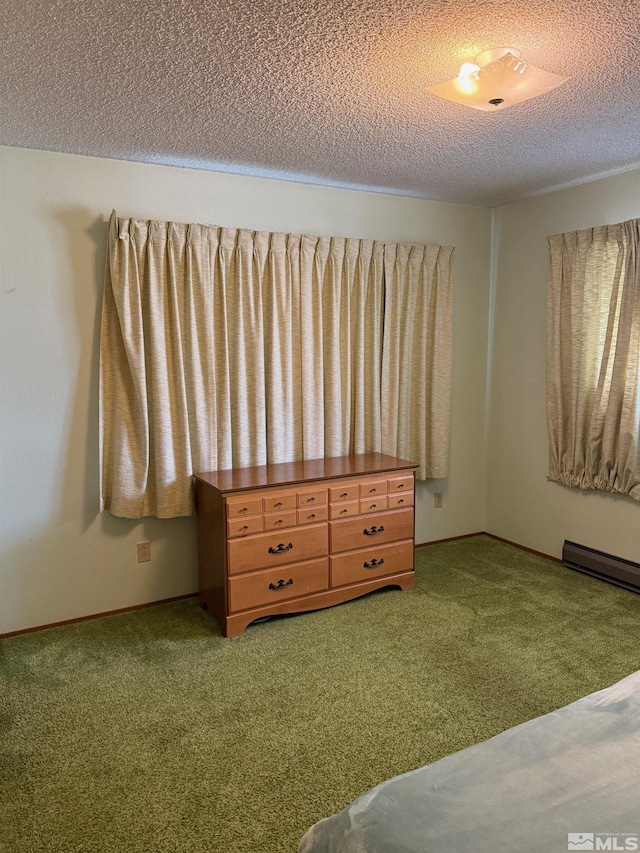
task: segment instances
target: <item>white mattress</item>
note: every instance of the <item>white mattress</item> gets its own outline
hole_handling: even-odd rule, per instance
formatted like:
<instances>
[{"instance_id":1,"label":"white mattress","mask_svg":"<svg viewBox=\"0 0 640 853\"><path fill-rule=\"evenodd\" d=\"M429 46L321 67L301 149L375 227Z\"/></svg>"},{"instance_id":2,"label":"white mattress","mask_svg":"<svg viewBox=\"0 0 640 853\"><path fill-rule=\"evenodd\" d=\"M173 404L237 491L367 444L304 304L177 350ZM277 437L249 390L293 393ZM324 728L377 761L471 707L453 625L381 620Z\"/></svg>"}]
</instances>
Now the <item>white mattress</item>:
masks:
<instances>
[{"instance_id":1,"label":"white mattress","mask_svg":"<svg viewBox=\"0 0 640 853\"><path fill-rule=\"evenodd\" d=\"M340 813L320 821L307 831L299 846L299 853L552 853L583 849L634 850L634 838L640 838L640 671L619 682L556 711L513 728L493 738L411 772L385 781L360 797Z\"/></svg>"}]
</instances>

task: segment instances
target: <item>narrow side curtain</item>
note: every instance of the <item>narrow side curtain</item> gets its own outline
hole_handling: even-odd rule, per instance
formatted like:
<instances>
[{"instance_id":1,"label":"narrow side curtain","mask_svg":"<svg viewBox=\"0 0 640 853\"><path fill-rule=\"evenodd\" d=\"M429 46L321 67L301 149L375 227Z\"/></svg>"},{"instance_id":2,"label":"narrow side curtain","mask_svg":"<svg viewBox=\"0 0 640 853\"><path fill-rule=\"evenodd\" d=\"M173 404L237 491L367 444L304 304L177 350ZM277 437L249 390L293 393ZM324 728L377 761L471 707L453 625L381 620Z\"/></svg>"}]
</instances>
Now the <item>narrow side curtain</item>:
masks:
<instances>
[{"instance_id":1,"label":"narrow side curtain","mask_svg":"<svg viewBox=\"0 0 640 853\"><path fill-rule=\"evenodd\" d=\"M448 473L452 346L452 249L342 238L328 238L120 218L113 213L110 221L100 343L100 449L101 509L122 517L170 517L193 514L192 475L197 472L367 452L383 452L418 462L420 477L444 477Z\"/></svg>"},{"instance_id":2,"label":"narrow side curtain","mask_svg":"<svg viewBox=\"0 0 640 853\"><path fill-rule=\"evenodd\" d=\"M549 436L549 479L581 489L595 489L619 493L640 501L640 219L549 237L549 263L547 321L547 412Z\"/></svg>"}]
</instances>

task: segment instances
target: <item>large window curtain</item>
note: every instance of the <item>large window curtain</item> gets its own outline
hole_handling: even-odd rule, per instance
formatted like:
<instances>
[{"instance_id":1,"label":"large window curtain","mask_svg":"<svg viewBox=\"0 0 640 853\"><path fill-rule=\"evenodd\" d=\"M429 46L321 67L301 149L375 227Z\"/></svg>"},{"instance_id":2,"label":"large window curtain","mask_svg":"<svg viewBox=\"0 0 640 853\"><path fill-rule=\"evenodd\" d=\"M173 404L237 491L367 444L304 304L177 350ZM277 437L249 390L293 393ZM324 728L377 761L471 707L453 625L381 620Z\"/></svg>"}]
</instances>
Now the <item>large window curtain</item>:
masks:
<instances>
[{"instance_id":1,"label":"large window curtain","mask_svg":"<svg viewBox=\"0 0 640 853\"><path fill-rule=\"evenodd\" d=\"M421 478L447 476L451 379L451 248L401 245L354 239L326 238L118 218L111 216L101 331L100 384L101 509L126 517L187 515L193 512L192 477L194 472L378 451L417 461Z\"/></svg>"},{"instance_id":2,"label":"large window curtain","mask_svg":"<svg viewBox=\"0 0 640 853\"><path fill-rule=\"evenodd\" d=\"M550 452L549 479L584 489L598 489L621 493L640 501L640 219L549 237L550 258L548 286L547 342L547 406Z\"/></svg>"}]
</instances>

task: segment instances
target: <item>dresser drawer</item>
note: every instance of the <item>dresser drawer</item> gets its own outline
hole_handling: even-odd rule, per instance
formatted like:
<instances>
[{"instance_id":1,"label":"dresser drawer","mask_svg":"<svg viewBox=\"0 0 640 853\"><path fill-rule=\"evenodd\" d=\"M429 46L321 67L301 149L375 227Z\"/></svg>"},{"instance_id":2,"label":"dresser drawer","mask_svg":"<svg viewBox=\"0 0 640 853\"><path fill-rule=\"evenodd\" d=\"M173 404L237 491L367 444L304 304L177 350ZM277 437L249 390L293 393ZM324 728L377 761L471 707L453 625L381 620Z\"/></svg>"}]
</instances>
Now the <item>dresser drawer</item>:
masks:
<instances>
[{"instance_id":1,"label":"dresser drawer","mask_svg":"<svg viewBox=\"0 0 640 853\"><path fill-rule=\"evenodd\" d=\"M332 553L377 546L382 543L413 538L414 532L414 515L411 508L390 511L351 519L330 522L331 547Z\"/></svg>"},{"instance_id":2,"label":"dresser drawer","mask_svg":"<svg viewBox=\"0 0 640 853\"><path fill-rule=\"evenodd\" d=\"M262 513L262 498L251 495L235 496L227 498L226 503L227 518L240 518L250 515L254 515Z\"/></svg>"},{"instance_id":3,"label":"dresser drawer","mask_svg":"<svg viewBox=\"0 0 640 853\"><path fill-rule=\"evenodd\" d=\"M382 496L387 494L387 479L372 479L370 480L366 480L361 483L359 489L359 494L361 498Z\"/></svg>"},{"instance_id":4,"label":"dresser drawer","mask_svg":"<svg viewBox=\"0 0 640 853\"><path fill-rule=\"evenodd\" d=\"M330 558L331 572L331 586L335 587L353 583L363 582L369 579L413 570L414 564L414 548L412 540L384 545L351 552Z\"/></svg>"},{"instance_id":5,"label":"dresser drawer","mask_svg":"<svg viewBox=\"0 0 640 853\"><path fill-rule=\"evenodd\" d=\"M258 534L254 536L232 540L227 543L228 553L228 573L233 574L299 562L317 557L326 556L328 552L328 525L324 523L269 533Z\"/></svg>"},{"instance_id":6,"label":"dresser drawer","mask_svg":"<svg viewBox=\"0 0 640 853\"><path fill-rule=\"evenodd\" d=\"M297 522L297 518L296 509L283 512L266 514L263 516L264 522L264 529L265 531L282 529L296 526Z\"/></svg>"},{"instance_id":7,"label":"dresser drawer","mask_svg":"<svg viewBox=\"0 0 640 853\"><path fill-rule=\"evenodd\" d=\"M414 478L411 472L403 475L390 477L387 478L388 489L388 493L413 491L414 483Z\"/></svg>"},{"instance_id":8,"label":"dresser drawer","mask_svg":"<svg viewBox=\"0 0 640 853\"><path fill-rule=\"evenodd\" d=\"M370 497L365 499L361 499L359 503L360 513L363 514L374 512L379 512L388 509L388 499L386 495L378 497Z\"/></svg>"},{"instance_id":9,"label":"dresser drawer","mask_svg":"<svg viewBox=\"0 0 640 853\"><path fill-rule=\"evenodd\" d=\"M297 496L297 506L300 508L309 508L327 504L327 488L317 489L310 490L298 491Z\"/></svg>"},{"instance_id":10,"label":"dresser drawer","mask_svg":"<svg viewBox=\"0 0 640 853\"><path fill-rule=\"evenodd\" d=\"M296 508L296 491L287 491L285 492L275 492L263 495L263 508L265 513L274 512L280 512L284 510Z\"/></svg>"},{"instance_id":11,"label":"dresser drawer","mask_svg":"<svg viewBox=\"0 0 640 853\"><path fill-rule=\"evenodd\" d=\"M348 481L336 484L329 488L329 495L331 503L359 499L359 482Z\"/></svg>"},{"instance_id":12,"label":"dresser drawer","mask_svg":"<svg viewBox=\"0 0 640 853\"><path fill-rule=\"evenodd\" d=\"M330 518L333 520L358 515L360 510L360 505L358 500L354 500L350 501L345 501L330 505Z\"/></svg>"},{"instance_id":13,"label":"dresser drawer","mask_svg":"<svg viewBox=\"0 0 640 853\"><path fill-rule=\"evenodd\" d=\"M244 574L229 579L229 610L234 612L277 603L281 601L306 595L328 589L328 557L301 563L295 563L279 568Z\"/></svg>"},{"instance_id":14,"label":"dresser drawer","mask_svg":"<svg viewBox=\"0 0 640 853\"><path fill-rule=\"evenodd\" d=\"M297 509L297 524L300 525L315 523L328 520L328 507L326 504L320 506L301 509Z\"/></svg>"},{"instance_id":15,"label":"dresser drawer","mask_svg":"<svg viewBox=\"0 0 640 853\"><path fill-rule=\"evenodd\" d=\"M262 532L263 528L263 518L261 514L256 516L249 516L245 518L229 518L227 521L227 535L231 538L239 536L245 536L250 534Z\"/></svg>"},{"instance_id":16,"label":"dresser drawer","mask_svg":"<svg viewBox=\"0 0 640 853\"><path fill-rule=\"evenodd\" d=\"M388 496L388 509L407 507L413 506L414 502L414 494L412 490L411 492L399 493L393 494Z\"/></svg>"}]
</instances>

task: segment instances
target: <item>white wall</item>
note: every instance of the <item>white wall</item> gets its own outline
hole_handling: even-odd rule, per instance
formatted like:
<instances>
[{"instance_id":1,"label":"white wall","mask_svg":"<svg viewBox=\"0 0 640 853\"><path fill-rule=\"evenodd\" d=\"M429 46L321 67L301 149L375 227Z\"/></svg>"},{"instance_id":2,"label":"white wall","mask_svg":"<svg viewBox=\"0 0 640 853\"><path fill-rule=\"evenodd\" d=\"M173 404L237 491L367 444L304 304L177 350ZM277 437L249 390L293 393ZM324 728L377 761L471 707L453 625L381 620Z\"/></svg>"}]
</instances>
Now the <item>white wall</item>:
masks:
<instances>
[{"instance_id":1,"label":"white wall","mask_svg":"<svg viewBox=\"0 0 640 853\"><path fill-rule=\"evenodd\" d=\"M640 171L635 171L506 206L496 212L498 249L487 456L487 531L559 558L564 538L632 560L640 560L640 506L630 499L602 492L584 492L547 481L548 461L545 382L547 235L640 217Z\"/></svg>"},{"instance_id":2,"label":"white wall","mask_svg":"<svg viewBox=\"0 0 640 853\"><path fill-rule=\"evenodd\" d=\"M447 480L420 487L417 504L417 542L424 542L484 529L484 439L487 336L489 297L490 212L482 208L229 175L9 148L0 148L0 228L1 366L0 474L2 494L0 576L0 632L8 632L189 593L197 590L194 519L129 521L98 513L97 408L99 321L106 242L106 224L112 207L121 215L317 234L454 245L454 361L451 476ZM152 562L136 564L135 541L151 539ZM444 491L444 508L433 510L433 491Z\"/></svg>"}]
</instances>

